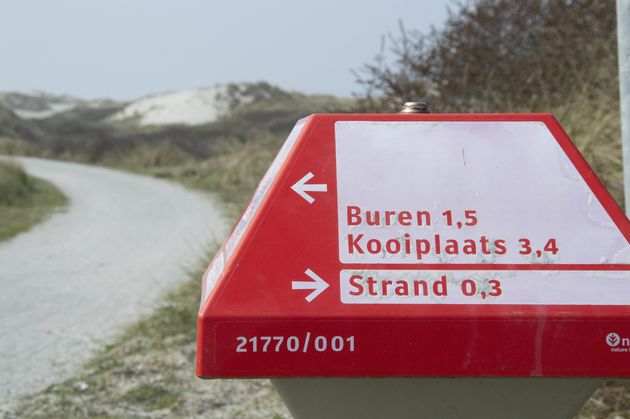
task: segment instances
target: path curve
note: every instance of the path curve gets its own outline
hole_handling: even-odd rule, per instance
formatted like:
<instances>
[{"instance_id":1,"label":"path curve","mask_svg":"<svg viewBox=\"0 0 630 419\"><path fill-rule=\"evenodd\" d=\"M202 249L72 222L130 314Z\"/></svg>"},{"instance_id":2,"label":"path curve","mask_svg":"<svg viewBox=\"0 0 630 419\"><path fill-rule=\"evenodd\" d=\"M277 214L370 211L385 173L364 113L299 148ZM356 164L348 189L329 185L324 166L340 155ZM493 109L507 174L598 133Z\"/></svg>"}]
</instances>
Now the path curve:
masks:
<instances>
[{"instance_id":1,"label":"path curve","mask_svg":"<svg viewBox=\"0 0 630 419\"><path fill-rule=\"evenodd\" d=\"M120 327L150 312L160 294L170 287L187 279L187 273L203 258L208 258L208 252L213 243L221 240L225 231L218 207L207 198L169 182L92 166L30 158L18 158L29 174L45 179L56 185L70 200L68 208L27 232L0 244L0 404L21 395L43 389L48 385L68 377L99 347L113 337Z\"/></svg>"}]
</instances>

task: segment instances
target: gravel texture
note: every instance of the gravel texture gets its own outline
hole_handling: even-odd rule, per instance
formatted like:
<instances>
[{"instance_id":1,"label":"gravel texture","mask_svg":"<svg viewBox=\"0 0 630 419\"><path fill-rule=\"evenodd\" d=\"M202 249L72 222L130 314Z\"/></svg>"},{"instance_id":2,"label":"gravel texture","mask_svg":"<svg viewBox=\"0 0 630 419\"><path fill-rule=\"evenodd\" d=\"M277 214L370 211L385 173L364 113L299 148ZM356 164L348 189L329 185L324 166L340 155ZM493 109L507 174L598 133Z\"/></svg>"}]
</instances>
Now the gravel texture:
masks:
<instances>
[{"instance_id":1,"label":"gravel texture","mask_svg":"<svg viewBox=\"0 0 630 419\"><path fill-rule=\"evenodd\" d=\"M85 165L28 158L18 158L29 174L45 179L56 185L71 200L67 211L53 216L46 222L0 245L0 404L14 397L35 392L72 376L94 351L112 339L121 327L151 312L160 295L167 289L189 277L187 269L196 265L212 243L222 240L225 228L217 206L208 198L166 181Z\"/></svg>"}]
</instances>

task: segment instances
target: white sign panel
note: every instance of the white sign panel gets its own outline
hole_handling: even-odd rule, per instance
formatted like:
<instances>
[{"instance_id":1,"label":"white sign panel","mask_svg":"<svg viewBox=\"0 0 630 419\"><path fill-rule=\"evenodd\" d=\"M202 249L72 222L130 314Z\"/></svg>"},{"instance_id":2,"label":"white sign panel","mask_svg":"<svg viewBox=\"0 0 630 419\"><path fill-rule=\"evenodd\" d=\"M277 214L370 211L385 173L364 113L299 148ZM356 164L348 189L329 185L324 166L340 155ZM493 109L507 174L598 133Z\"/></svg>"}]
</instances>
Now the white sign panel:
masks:
<instances>
[{"instance_id":1,"label":"white sign panel","mask_svg":"<svg viewBox=\"0 0 630 419\"><path fill-rule=\"evenodd\" d=\"M630 292L630 283L627 272L575 271L460 271L366 270L342 270L340 278L341 302L345 304L514 304L561 305L627 305Z\"/></svg>"},{"instance_id":2,"label":"white sign panel","mask_svg":"<svg viewBox=\"0 0 630 419\"><path fill-rule=\"evenodd\" d=\"M481 122L337 122L335 128L338 210L339 258L345 264L580 264L628 263L630 254L628 243L547 128L543 122Z\"/></svg>"}]
</instances>

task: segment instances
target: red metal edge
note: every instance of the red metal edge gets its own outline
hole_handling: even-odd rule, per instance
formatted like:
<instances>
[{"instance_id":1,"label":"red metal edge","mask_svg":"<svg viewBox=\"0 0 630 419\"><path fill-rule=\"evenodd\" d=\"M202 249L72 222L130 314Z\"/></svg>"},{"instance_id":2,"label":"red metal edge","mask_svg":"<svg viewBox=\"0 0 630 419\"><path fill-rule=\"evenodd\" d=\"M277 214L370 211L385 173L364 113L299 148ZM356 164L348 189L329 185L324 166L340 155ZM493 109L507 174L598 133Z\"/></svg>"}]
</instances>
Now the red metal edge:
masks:
<instances>
[{"instance_id":1,"label":"red metal edge","mask_svg":"<svg viewBox=\"0 0 630 419\"><path fill-rule=\"evenodd\" d=\"M250 223L251 228L246 231L230 258L226 259L224 271L218 279L213 295L218 296L227 279L231 267L246 247L249 236L254 234L259 220L263 218L280 185L284 181L284 172L289 172L292 156L298 153L304 145L304 140L316 129L319 122L334 124L339 121L366 121L391 122L443 121L531 121L544 123L585 181L595 196L602 204L626 239L630 241L630 223L607 190L552 114L546 113L468 114L448 114L313 114L304 118L305 125L294 146L279 169L278 174L270 188L264 201ZM459 269L476 270L487 269L506 270L626 270L630 268L630 264L498 264L463 264L459 265L429 264L386 265L388 269L405 269L420 268L428 270L446 269L455 270ZM205 310L205 306L210 305L213 296L209 296L199 310L200 314ZM238 223L236 223L227 237L227 241ZM251 202L251 197L241 214L246 210ZM225 248L225 242L217 252L217 254ZM360 267L370 268L369 264ZM349 267L355 266L348 263Z\"/></svg>"},{"instance_id":2,"label":"red metal edge","mask_svg":"<svg viewBox=\"0 0 630 419\"><path fill-rule=\"evenodd\" d=\"M333 124L340 121L410 122L427 121L525 121L540 122L544 123L565 153L626 239L630 242L630 222L569 137L552 114L546 113L466 114L446 114L313 114L301 119L305 121L305 125L292 148L279 168L277 176L268 190L266 198L252 218L250 228L246 230L230 258L225 260L224 270L218 279L213 293L200 305L199 314L201 315L214 299L218 298L229 278L230 268L248 246L249 239L255 232L259 223L266 213L287 173L293 165L293 158L305 145L303 140L310 136L320 122ZM462 269L473 270L489 269L506 270L630 270L630 264L463 264L459 265L433 264L392 264L384 265L389 269L408 269L420 267L427 270L447 269L454 270ZM225 244L231 236L238 223L233 226L224 243L217 252L215 256L225 249ZM251 203L253 195L241 212L241 217ZM366 269L372 265L360 265ZM348 263L349 267L355 266Z\"/></svg>"},{"instance_id":3,"label":"red metal edge","mask_svg":"<svg viewBox=\"0 0 630 419\"><path fill-rule=\"evenodd\" d=\"M264 199L261 203L257 210L253 215L248 228L244 233L229 258L226 258L224 262L224 269L219 277L213 291L200 306L198 313L199 318L203 317L203 314L213 301L219 298L232 271L231 267L240 260L241 254L249 247L250 236L254 235L257 229L260 224L259 220L263 219L269 209L270 203L277 192L279 185L284 178L283 174L286 172L287 164L293 160L293 157L303 145L303 139L307 137L306 134L312 132L314 115L309 115L297 121L296 126L300 121L304 121L304 125L293 146L289 151L285 159L278 168L278 175L272 181ZM241 218L250 206L255 193L254 191L231 229L224 242L216 253L215 257L224 249L226 244L232 236ZM212 261L204 273L205 278Z\"/></svg>"},{"instance_id":4,"label":"red metal edge","mask_svg":"<svg viewBox=\"0 0 630 419\"><path fill-rule=\"evenodd\" d=\"M268 192L266 198L253 218L249 228L245 233L230 259L225 261L225 269L219 280L212 295L218 295L219 286L223 287L229 279L231 267L239 258L248 241L248 237L253 234L266 213L280 185L284 180L293 156L303 148L304 141L313 131L317 121L334 123L338 121L505 121L538 121L544 123L565 153L626 239L630 238L630 223L612 197L570 139L552 115L548 114L440 114L418 115L347 115L343 114L335 115L312 115L280 169ZM520 309L528 309L528 314L569 314L564 310L575 313L575 308L586 309L590 316L596 312L600 317L613 318L621 314L625 315L627 310L619 310L618 306L544 306L534 310L527 306L504 306L496 306L504 316L506 308L516 315L526 314ZM571 264L573 265L504 265L504 269L573 270L595 269L602 270L628 270L628 265L619 264L591 265ZM198 345L198 351L204 350L201 342L206 342L205 348L209 348L206 334L202 325L204 316L201 314L210 303L211 296L209 296L204 307L200 307ZM489 265L461 266L462 269L499 269L502 265ZM454 265L421 265L422 269L456 269ZM203 376L199 355L197 361L198 375ZM399 269L411 269L417 265L401 265ZM488 317L492 316L492 310L484 314ZM484 316L477 312L477 318Z\"/></svg>"},{"instance_id":5,"label":"red metal edge","mask_svg":"<svg viewBox=\"0 0 630 419\"><path fill-rule=\"evenodd\" d=\"M241 257L242 253L247 249L250 236L254 235L269 207L284 177L283 175L286 171L287 163L294 161L293 157L304 145L304 138L308 137L313 129L315 115L308 115L296 122L304 121L304 126L296 139L294 144L287 154L285 159L278 168L278 175L273 179L265 198L261 203L258 209L253 215L248 228L244 233L231 255L224 262L224 267L211 293L206 297L205 301L201 301L197 315L197 343L196 370L200 371L202 356L199 355L209 346L203 344L206 340L203 325L206 319L210 317L208 313L211 306L221 295L232 274L233 267ZM212 264L217 256L225 250L226 244L233 234L240 220L251 204L255 191L254 191L247 202L223 243L204 272L202 284L202 294L205 283L205 279ZM290 138L287 136L286 142Z\"/></svg>"},{"instance_id":6,"label":"red metal edge","mask_svg":"<svg viewBox=\"0 0 630 419\"><path fill-rule=\"evenodd\" d=\"M203 337L205 364L197 363L197 375L202 378L311 377L511 377L630 377L630 355L626 353L614 353L604 340L606 334L628 324L626 318L606 319L547 319L465 318L449 319L439 318L417 319L403 318L381 319L366 319L349 317L320 319L300 318L290 320L275 318L263 320L251 318L233 319L214 319ZM239 334L246 338L266 336L295 336L299 349L290 351L285 345L278 352L272 349L253 351L250 345L242 354L235 350ZM335 336L342 337L347 344L351 336L354 349L349 351L314 350L313 338L324 335L329 342ZM488 337L484 345L471 345L480 335ZM531 342L538 342L534 351Z\"/></svg>"},{"instance_id":7,"label":"red metal edge","mask_svg":"<svg viewBox=\"0 0 630 419\"><path fill-rule=\"evenodd\" d=\"M630 222L610 193L582 155L577 147L552 114L543 118L545 123L558 143L580 174L595 196L604 208L624 237L630 242Z\"/></svg>"},{"instance_id":8,"label":"red metal edge","mask_svg":"<svg viewBox=\"0 0 630 419\"><path fill-rule=\"evenodd\" d=\"M474 264L470 263L466 264L429 263L425 264L421 263L401 264L397 263L367 264L348 263L343 265L345 269L370 270L388 269L389 270L442 270L455 271L459 270L472 271L484 270L485 271L521 271L525 270L548 271L626 271L630 270L630 264L542 264L533 264L529 263L515 264L498 264L484 263Z\"/></svg>"}]
</instances>

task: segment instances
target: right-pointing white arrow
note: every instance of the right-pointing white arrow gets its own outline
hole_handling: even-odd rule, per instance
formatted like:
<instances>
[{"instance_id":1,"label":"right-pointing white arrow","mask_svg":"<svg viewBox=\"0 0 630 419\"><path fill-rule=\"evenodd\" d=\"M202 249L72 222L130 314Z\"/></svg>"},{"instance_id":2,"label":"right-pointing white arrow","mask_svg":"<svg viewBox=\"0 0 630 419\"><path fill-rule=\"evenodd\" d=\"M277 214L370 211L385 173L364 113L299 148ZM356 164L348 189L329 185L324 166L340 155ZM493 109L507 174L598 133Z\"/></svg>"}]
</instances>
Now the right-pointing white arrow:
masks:
<instances>
[{"instance_id":1,"label":"right-pointing white arrow","mask_svg":"<svg viewBox=\"0 0 630 419\"><path fill-rule=\"evenodd\" d=\"M310 195L306 192L327 192L327 184L307 184L307 182L314 177L314 173L308 172L306 175L293 185L291 186L291 190L292 189L309 203L312 204L315 199Z\"/></svg>"},{"instance_id":2,"label":"right-pointing white arrow","mask_svg":"<svg viewBox=\"0 0 630 419\"><path fill-rule=\"evenodd\" d=\"M304 273L314 281L292 281L292 290L313 290L310 294L305 297L305 300L310 303L313 300L329 287L329 284L310 269L307 269Z\"/></svg>"}]
</instances>

